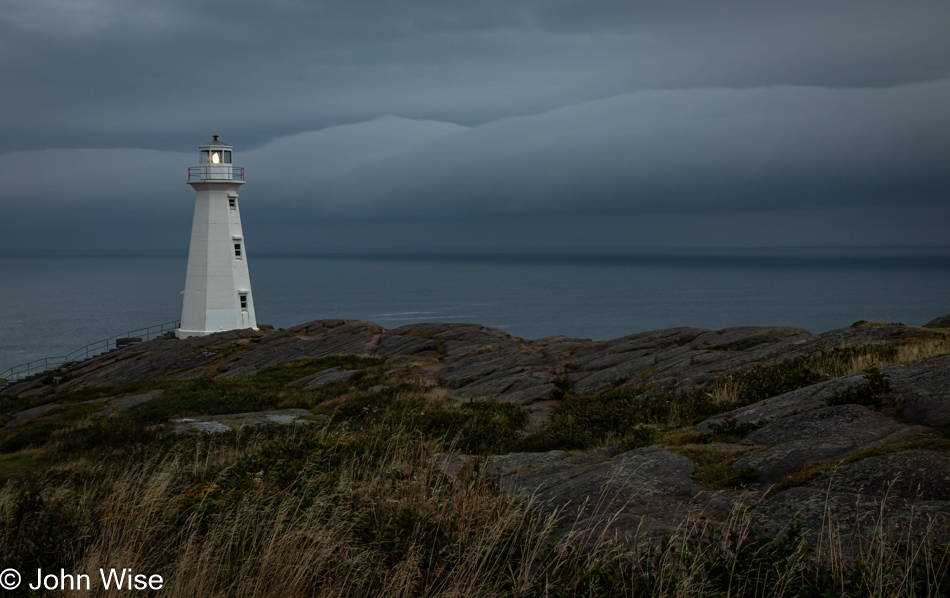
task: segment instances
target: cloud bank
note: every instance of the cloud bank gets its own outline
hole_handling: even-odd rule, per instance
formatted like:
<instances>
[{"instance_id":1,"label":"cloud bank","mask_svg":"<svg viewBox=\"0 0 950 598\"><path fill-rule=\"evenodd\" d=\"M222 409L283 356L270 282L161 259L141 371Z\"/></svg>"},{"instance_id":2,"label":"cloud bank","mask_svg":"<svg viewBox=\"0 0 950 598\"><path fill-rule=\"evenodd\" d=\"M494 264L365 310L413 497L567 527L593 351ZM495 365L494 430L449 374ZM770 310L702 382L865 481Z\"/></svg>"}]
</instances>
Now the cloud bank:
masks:
<instances>
[{"instance_id":1,"label":"cloud bank","mask_svg":"<svg viewBox=\"0 0 950 598\"><path fill-rule=\"evenodd\" d=\"M183 181L199 144L215 133L236 147L235 161L247 169L243 209L249 234L258 225L260 243L277 251L386 246L552 247L634 243L943 243L950 220L950 115L945 106L950 93L950 4L935 1L900 3L877 0L780 4L730 0L715 3L537 0L334 2L318 0L220 1L8 0L0 14L0 213L19 225L0 240L0 253L55 247L156 251L183 245L193 194ZM704 228L728 231L718 239Z\"/></svg>"}]
</instances>

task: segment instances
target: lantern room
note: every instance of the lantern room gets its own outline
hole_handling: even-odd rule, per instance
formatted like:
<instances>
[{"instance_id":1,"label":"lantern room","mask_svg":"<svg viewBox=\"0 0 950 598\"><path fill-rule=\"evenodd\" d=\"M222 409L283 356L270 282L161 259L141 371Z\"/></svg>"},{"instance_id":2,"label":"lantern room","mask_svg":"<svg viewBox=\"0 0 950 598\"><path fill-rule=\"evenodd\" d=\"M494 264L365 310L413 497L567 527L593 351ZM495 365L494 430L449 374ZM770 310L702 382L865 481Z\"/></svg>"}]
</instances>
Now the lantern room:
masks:
<instances>
[{"instance_id":1,"label":"lantern room","mask_svg":"<svg viewBox=\"0 0 950 598\"><path fill-rule=\"evenodd\" d=\"M199 166L189 168L189 181L216 180L243 180L243 168L232 168L232 147L218 140L218 135L213 135L213 139L199 147Z\"/></svg>"},{"instance_id":2,"label":"lantern room","mask_svg":"<svg viewBox=\"0 0 950 598\"><path fill-rule=\"evenodd\" d=\"M213 140L199 147L199 164L231 164L231 153L232 147L218 140L218 135L213 135Z\"/></svg>"}]
</instances>

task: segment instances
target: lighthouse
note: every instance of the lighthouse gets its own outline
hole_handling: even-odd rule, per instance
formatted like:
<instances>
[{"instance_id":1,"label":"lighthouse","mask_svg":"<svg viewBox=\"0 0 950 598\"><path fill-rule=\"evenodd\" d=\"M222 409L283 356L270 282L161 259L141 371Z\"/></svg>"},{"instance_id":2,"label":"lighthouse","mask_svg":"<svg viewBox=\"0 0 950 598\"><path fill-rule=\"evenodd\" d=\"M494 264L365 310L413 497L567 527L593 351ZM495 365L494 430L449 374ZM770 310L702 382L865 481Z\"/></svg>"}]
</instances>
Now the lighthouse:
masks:
<instances>
[{"instance_id":1,"label":"lighthouse","mask_svg":"<svg viewBox=\"0 0 950 598\"><path fill-rule=\"evenodd\" d=\"M244 182L244 169L232 165L232 147L218 140L218 135L214 135L213 140L199 146L199 165L188 168L188 184L196 190L196 197L182 309L181 326L176 332L178 338L205 335L228 330L257 328L237 191Z\"/></svg>"}]
</instances>

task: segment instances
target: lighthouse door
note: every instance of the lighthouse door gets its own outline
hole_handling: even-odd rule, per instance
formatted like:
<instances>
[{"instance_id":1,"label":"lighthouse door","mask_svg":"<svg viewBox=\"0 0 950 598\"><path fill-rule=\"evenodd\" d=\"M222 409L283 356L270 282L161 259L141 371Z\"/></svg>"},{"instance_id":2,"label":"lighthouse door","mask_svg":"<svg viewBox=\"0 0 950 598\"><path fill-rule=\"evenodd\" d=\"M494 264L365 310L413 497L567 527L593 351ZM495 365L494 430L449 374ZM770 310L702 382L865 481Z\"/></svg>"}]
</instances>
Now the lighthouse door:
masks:
<instances>
[{"instance_id":1,"label":"lighthouse door","mask_svg":"<svg viewBox=\"0 0 950 598\"><path fill-rule=\"evenodd\" d=\"M248 297L246 292L240 292L239 295L241 322L242 328L250 327L250 320L248 310Z\"/></svg>"}]
</instances>

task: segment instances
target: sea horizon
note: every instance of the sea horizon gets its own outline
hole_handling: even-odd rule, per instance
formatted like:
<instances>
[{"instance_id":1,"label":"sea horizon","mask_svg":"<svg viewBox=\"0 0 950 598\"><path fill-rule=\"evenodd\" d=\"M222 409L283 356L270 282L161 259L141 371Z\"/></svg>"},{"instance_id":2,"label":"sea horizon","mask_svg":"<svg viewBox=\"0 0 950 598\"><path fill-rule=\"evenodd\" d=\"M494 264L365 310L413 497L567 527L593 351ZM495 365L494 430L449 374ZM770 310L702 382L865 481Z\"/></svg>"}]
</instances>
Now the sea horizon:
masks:
<instances>
[{"instance_id":1,"label":"sea horizon","mask_svg":"<svg viewBox=\"0 0 950 598\"><path fill-rule=\"evenodd\" d=\"M918 325L950 311L950 246L842 246L838 247L642 248L621 250L547 251L385 251L289 253L250 250L249 263L259 323L287 327L318 319L337 318L368 320L389 328L425 321L471 322L500 328L519 337L569 336L604 340L644 331L681 326L717 329L735 326L795 326L817 333L849 325L857 320L890 321ZM0 256L0 266L5 272L5 308L0 320L0 371L35 359L65 354L88 343L179 318L186 263L185 254L154 255L62 255Z\"/></svg>"}]
</instances>

